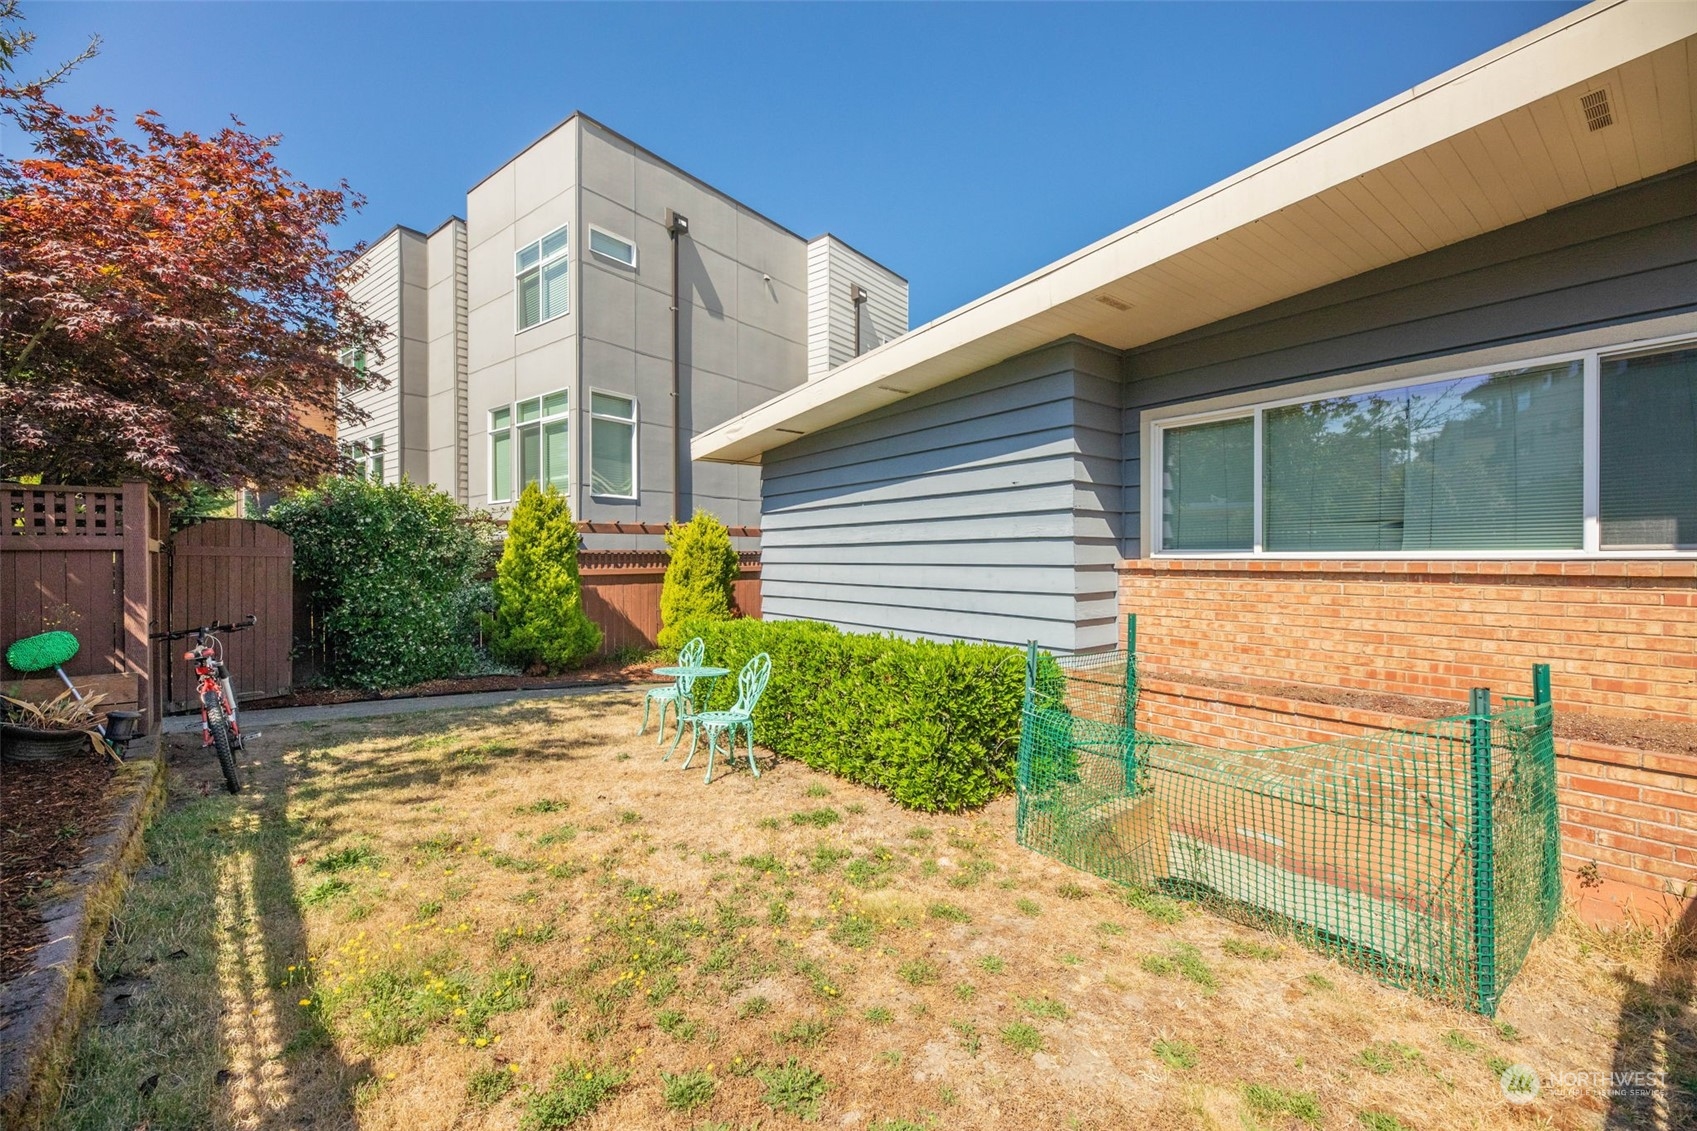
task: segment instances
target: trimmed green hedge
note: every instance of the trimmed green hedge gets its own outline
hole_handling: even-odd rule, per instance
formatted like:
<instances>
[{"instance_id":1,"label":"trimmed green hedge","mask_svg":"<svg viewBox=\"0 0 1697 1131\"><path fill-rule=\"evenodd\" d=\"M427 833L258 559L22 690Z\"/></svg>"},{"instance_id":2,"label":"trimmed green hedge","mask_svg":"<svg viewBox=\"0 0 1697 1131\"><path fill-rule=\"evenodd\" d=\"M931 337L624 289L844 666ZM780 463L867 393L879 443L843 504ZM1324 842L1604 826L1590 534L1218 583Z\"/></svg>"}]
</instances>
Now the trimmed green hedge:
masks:
<instances>
[{"instance_id":1,"label":"trimmed green hedge","mask_svg":"<svg viewBox=\"0 0 1697 1131\"><path fill-rule=\"evenodd\" d=\"M773 660L772 678L754 714L756 743L813 767L884 791L906 808L928 811L955 811L982 805L1014 788L1026 657L1021 649L989 644L945 643L849 633L819 622L740 619L729 621L691 621L681 638L704 637L708 664L730 668L732 674L718 681L707 707L721 710L736 699L736 675L748 658L764 650Z\"/></svg>"}]
</instances>

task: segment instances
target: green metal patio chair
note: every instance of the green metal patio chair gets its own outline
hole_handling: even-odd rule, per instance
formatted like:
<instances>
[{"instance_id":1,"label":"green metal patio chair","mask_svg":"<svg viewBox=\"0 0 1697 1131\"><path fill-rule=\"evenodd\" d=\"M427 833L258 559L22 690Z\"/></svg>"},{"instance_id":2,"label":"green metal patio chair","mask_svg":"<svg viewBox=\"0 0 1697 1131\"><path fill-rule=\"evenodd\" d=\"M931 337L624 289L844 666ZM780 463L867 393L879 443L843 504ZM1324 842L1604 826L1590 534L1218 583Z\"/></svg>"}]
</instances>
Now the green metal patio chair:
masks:
<instances>
[{"instance_id":1,"label":"green metal patio chair","mask_svg":"<svg viewBox=\"0 0 1697 1131\"><path fill-rule=\"evenodd\" d=\"M678 731L681 736L683 710L686 702L693 689L695 677L677 677L671 685L648 689L645 695L643 720L636 734L640 735L645 732L651 706L657 701L660 705L657 745L663 744L666 713L669 707L674 709ZM677 667L702 667L705 659L705 644L703 638L695 637L689 641L680 649L677 660Z\"/></svg>"},{"instance_id":2,"label":"green metal patio chair","mask_svg":"<svg viewBox=\"0 0 1697 1131\"><path fill-rule=\"evenodd\" d=\"M706 731L709 744L709 757L705 782L710 783L719 735L729 733L727 755L734 758L736 734L739 728L744 731L747 743L747 754L751 770L757 779L760 775L753 754L753 728L752 713L770 678L772 662L768 653L760 653L746 662L738 677L738 698L729 710L694 712L683 716L683 721L690 724L692 735L691 749L683 764L684 769L688 768L696 749L698 728ZM681 732L681 724L674 740L674 749Z\"/></svg>"}]
</instances>

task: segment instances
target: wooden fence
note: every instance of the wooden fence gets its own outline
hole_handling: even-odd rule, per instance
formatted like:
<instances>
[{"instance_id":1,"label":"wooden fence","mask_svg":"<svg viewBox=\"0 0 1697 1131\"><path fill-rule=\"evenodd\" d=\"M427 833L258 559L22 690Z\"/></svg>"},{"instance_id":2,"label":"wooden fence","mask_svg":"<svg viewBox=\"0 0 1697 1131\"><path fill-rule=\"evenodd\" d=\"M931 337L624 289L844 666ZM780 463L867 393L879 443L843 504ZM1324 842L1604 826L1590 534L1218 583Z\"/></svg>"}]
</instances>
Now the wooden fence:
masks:
<instances>
[{"instance_id":1,"label":"wooden fence","mask_svg":"<svg viewBox=\"0 0 1697 1131\"><path fill-rule=\"evenodd\" d=\"M663 551L586 550L580 553L579 562L586 614L604 631L603 652L611 653L627 647L653 648L660 628L660 593L669 556ZM761 614L761 568L759 551L739 551L739 570L735 585L734 599L742 615L758 618Z\"/></svg>"},{"instance_id":2,"label":"wooden fence","mask_svg":"<svg viewBox=\"0 0 1697 1131\"><path fill-rule=\"evenodd\" d=\"M216 518L171 534L166 509L138 482L119 487L39 486L4 483L0 493L0 649L21 638L56 629L73 632L80 642L79 654L63 667L84 694L102 694L107 709L146 709L148 729L156 728L165 711L192 706L194 675L182 658L183 642L149 642L149 634L257 615L256 628L221 637L240 697L284 694L290 687L292 544L286 535L258 522ZM17 672L6 667L0 691L23 699L49 699L64 689L58 677Z\"/></svg>"},{"instance_id":3,"label":"wooden fence","mask_svg":"<svg viewBox=\"0 0 1697 1131\"><path fill-rule=\"evenodd\" d=\"M150 727L157 725L161 706L151 668L149 641L162 584L157 562L162 541L167 535L165 510L139 482L118 487L36 486L6 483L0 491L0 647L36 633L59 629L74 632L82 647L65 668L84 692L105 694L108 708L148 709ZM55 676L45 680L5 668L5 693L28 698L50 697L63 687Z\"/></svg>"}]
</instances>

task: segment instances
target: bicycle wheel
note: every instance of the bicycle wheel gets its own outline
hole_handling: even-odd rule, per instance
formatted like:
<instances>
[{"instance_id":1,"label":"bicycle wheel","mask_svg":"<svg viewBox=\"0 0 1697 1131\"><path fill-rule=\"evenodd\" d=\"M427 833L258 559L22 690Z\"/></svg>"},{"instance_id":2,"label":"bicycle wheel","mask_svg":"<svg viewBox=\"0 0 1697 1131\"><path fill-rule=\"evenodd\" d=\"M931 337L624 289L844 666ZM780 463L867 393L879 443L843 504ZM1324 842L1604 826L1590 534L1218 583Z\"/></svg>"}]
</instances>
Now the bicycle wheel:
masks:
<instances>
[{"instance_id":1,"label":"bicycle wheel","mask_svg":"<svg viewBox=\"0 0 1697 1131\"><path fill-rule=\"evenodd\" d=\"M207 728L210 733L229 793L240 792L240 785L232 740L232 736L222 703L216 693L208 692L202 696Z\"/></svg>"}]
</instances>

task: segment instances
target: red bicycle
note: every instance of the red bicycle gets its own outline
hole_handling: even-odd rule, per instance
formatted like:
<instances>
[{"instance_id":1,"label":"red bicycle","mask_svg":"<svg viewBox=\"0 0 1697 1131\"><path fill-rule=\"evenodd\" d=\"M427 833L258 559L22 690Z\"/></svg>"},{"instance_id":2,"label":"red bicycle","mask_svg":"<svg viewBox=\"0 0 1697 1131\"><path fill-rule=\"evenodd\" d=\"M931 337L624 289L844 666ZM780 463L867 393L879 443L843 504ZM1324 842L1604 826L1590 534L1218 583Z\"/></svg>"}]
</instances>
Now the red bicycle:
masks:
<instances>
[{"instance_id":1,"label":"red bicycle","mask_svg":"<svg viewBox=\"0 0 1697 1131\"><path fill-rule=\"evenodd\" d=\"M251 613L238 623L216 623L176 632L151 634L153 639L172 640L195 637L195 646L184 653L184 659L194 663L203 724L203 748L214 748L229 792L236 793L241 789L234 752L244 748L237 716L237 698L230 680L229 670L222 658L222 643L215 633L240 631L256 626L256 617Z\"/></svg>"}]
</instances>

